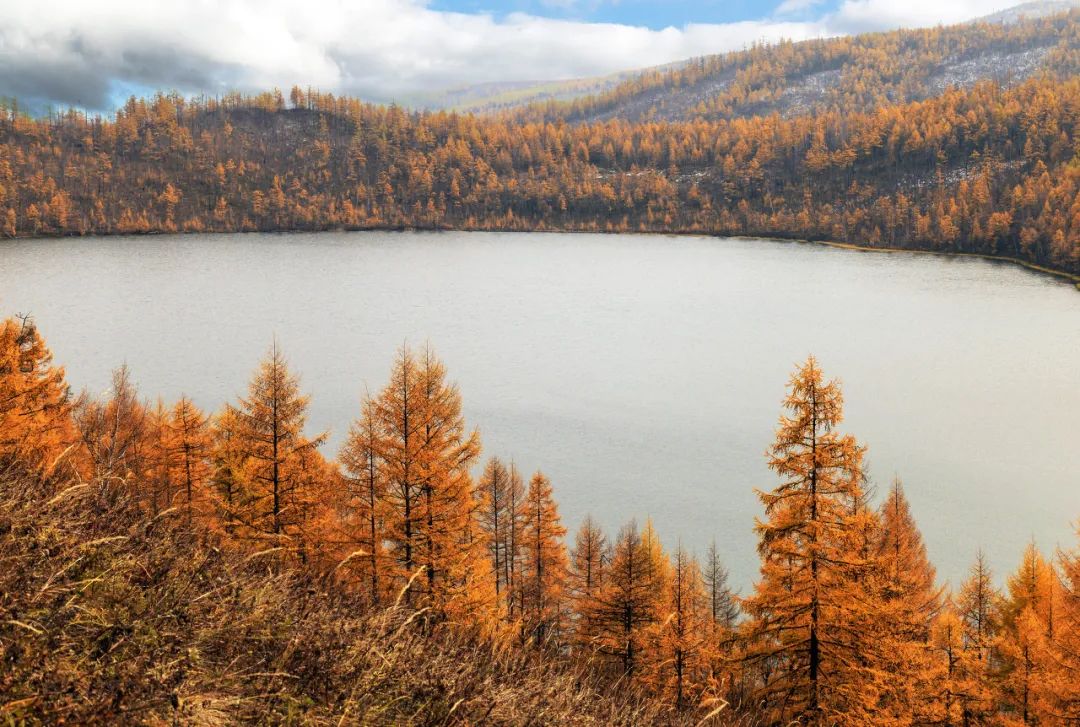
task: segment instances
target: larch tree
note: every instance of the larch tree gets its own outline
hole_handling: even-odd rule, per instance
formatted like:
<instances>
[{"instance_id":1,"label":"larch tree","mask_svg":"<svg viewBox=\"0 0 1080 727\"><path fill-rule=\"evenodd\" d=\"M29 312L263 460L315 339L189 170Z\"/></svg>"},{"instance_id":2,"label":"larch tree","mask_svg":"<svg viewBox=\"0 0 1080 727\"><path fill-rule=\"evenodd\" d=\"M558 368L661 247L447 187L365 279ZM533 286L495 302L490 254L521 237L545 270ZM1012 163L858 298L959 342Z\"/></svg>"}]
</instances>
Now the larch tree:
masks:
<instances>
[{"instance_id":1,"label":"larch tree","mask_svg":"<svg viewBox=\"0 0 1080 727\"><path fill-rule=\"evenodd\" d=\"M575 647L585 653L590 653L597 631L593 616L596 611L595 602L605 582L605 573L609 558L607 540L603 531L590 515L586 517L579 526L569 560L569 580L573 619L573 638Z\"/></svg>"},{"instance_id":2,"label":"larch tree","mask_svg":"<svg viewBox=\"0 0 1080 727\"><path fill-rule=\"evenodd\" d=\"M961 695L964 725L978 725L988 723L995 706L990 680L996 660L996 645L1000 627L1003 599L993 582L993 576L983 552L979 550L966 578L955 597L956 611L963 628L963 647L974 666L966 692Z\"/></svg>"},{"instance_id":3,"label":"larch tree","mask_svg":"<svg viewBox=\"0 0 1080 727\"><path fill-rule=\"evenodd\" d=\"M567 578L567 560L564 539L567 530L562 525L549 479L538 470L531 478L525 500L525 518L523 532L523 562L522 585L525 598L523 617L524 633L541 643L560 636L563 624L564 594Z\"/></svg>"},{"instance_id":4,"label":"larch tree","mask_svg":"<svg viewBox=\"0 0 1080 727\"><path fill-rule=\"evenodd\" d=\"M176 487L174 483L176 449L170 420L171 412L160 396L147 413L146 472L141 484L143 491L139 493L148 511L154 515L172 507Z\"/></svg>"},{"instance_id":5,"label":"larch tree","mask_svg":"<svg viewBox=\"0 0 1080 727\"><path fill-rule=\"evenodd\" d=\"M253 494L246 477L245 467L246 457L242 439L243 424L239 410L227 403L213 419L211 426L211 450L210 455L212 474L210 481L215 522L220 524L227 534L236 535L241 531L244 523L252 519L249 511L253 504Z\"/></svg>"},{"instance_id":6,"label":"larch tree","mask_svg":"<svg viewBox=\"0 0 1080 727\"><path fill-rule=\"evenodd\" d=\"M858 579L866 563L851 546L863 526L859 504L863 499L863 449L851 435L841 435L834 429L842 420L843 397L837 381L826 382L815 359L811 357L793 374L784 404L790 414L781 417L775 443L769 453L769 465L783 480L773 491L757 493L765 507L766 520L758 520L755 528L760 538L761 578L743 605L750 616L750 661L768 662L773 677L760 687L759 696L771 720L823 724L858 721L871 711L877 696L866 689L870 643L856 627L867 606L860 602Z\"/></svg>"},{"instance_id":7,"label":"larch tree","mask_svg":"<svg viewBox=\"0 0 1080 727\"><path fill-rule=\"evenodd\" d=\"M965 623L950 602L941 607L931 623L925 656L919 663L926 673L922 674L918 724L939 724L947 727L985 723L982 719L977 719L972 707L986 698L983 687L984 669L977 652L968 648Z\"/></svg>"},{"instance_id":8,"label":"larch tree","mask_svg":"<svg viewBox=\"0 0 1080 727\"><path fill-rule=\"evenodd\" d=\"M239 446L244 456L243 477L249 489L250 506L241 511L248 536L273 539L278 547L284 547L306 558L307 536L305 531L322 496L317 448L325 439L325 434L309 439L304 433L309 397L300 393L298 377L291 372L276 341L249 383L248 395L241 399L237 408Z\"/></svg>"},{"instance_id":9,"label":"larch tree","mask_svg":"<svg viewBox=\"0 0 1080 727\"><path fill-rule=\"evenodd\" d=\"M210 472L211 435L208 417L186 396L181 396L172 409L170 420L175 457L176 476L187 521L191 523L195 518L209 515L206 498Z\"/></svg>"},{"instance_id":10,"label":"larch tree","mask_svg":"<svg viewBox=\"0 0 1080 727\"><path fill-rule=\"evenodd\" d=\"M478 484L482 500L480 515L481 526L487 535L497 597L502 605L508 593L507 534L509 528L511 516L508 505L510 484L509 471L499 458L493 456L487 462Z\"/></svg>"},{"instance_id":11,"label":"larch tree","mask_svg":"<svg viewBox=\"0 0 1080 727\"><path fill-rule=\"evenodd\" d=\"M729 701L744 701L746 686L742 671L738 667L741 660L743 643L739 637L738 624L741 613L738 600L729 584L729 573L722 560L714 539L707 548L702 571L702 580L706 595L709 615L707 626L710 647L709 651L711 678L719 683L719 688Z\"/></svg>"},{"instance_id":12,"label":"larch tree","mask_svg":"<svg viewBox=\"0 0 1080 727\"><path fill-rule=\"evenodd\" d=\"M679 711L699 706L709 685L710 667L710 622L712 617L709 602L698 562L679 544L671 559L670 575L661 605L661 620L658 626L656 652L649 665L651 672L649 679L659 697Z\"/></svg>"},{"instance_id":13,"label":"larch tree","mask_svg":"<svg viewBox=\"0 0 1080 727\"><path fill-rule=\"evenodd\" d=\"M888 678L881 686L881 702L877 709L901 722L919 713L923 695L936 685L927 684L930 628L942 605L943 591L935 584L936 572L929 561L921 534L911 513L901 482L897 478L879 512L873 546L874 570L867 575L867 587L874 590L865 600L877 604L875 624L880 628L879 643L882 663L878 666L888 672ZM948 633L950 638L959 634Z\"/></svg>"},{"instance_id":14,"label":"larch tree","mask_svg":"<svg viewBox=\"0 0 1080 727\"><path fill-rule=\"evenodd\" d=\"M511 462L508 470L509 476L506 503L507 521L504 530L503 567L506 592L507 618L511 621L520 620L524 614L524 583L523 572L525 511L525 485L515 463Z\"/></svg>"},{"instance_id":15,"label":"larch tree","mask_svg":"<svg viewBox=\"0 0 1080 727\"><path fill-rule=\"evenodd\" d=\"M702 574L708 600L711 620L720 629L724 632L732 632L737 624L740 612L738 602L729 585L729 575L718 550L714 539L707 548Z\"/></svg>"},{"instance_id":16,"label":"larch tree","mask_svg":"<svg viewBox=\"0 0 1080 727\"><path fill-rule=\"evenodd\" d=\"M50 477L64 457L71 466L62 468L68 472L77 462L70 452L78 439L72 420L72 401L63 368L52 365L52 355L29 317L0 321L0 468L20 466L41 476Z\"/></svg>"},{"instance_id":17,"label":"larch tree","mask_svg":"<svg viewBox=\"0 0 1080 727\"><path fill-rule=\"evenodd\" d=\"M1048 716L1048 697L1045 678L1050 649L1055 637L1054 626L1055 588L1057 576L1052 565L1043 556L1033 542L1025 548L1019 569L1007 579L1007 594L1003 604L1002 626L998 641L998 654L1001 660L997 670L999 690L999 708L1007 718L1024 725L1039 723L1041 717Z\"/></svg>"},{"instance_id":18,"label":"larch tree","mask_svg":"<svg viewBox=\"0 0 1080 727\"><path fill-rule=\"evenodd\" d=\"M484 579L472 569L486 562L487 545L479 526L479 504L469 471L480 450L478 433L467 431L461 412L461 398L456 386L446 382L444 368L428 348L418 356L405 346L400 350L388 385L375 401L371 412L380 436L378 447L385 474L385 534L391 560L390 576L395 590L403 590L405 603L432 608L437 614L446 615L476 606L494 609L494 582L490 577L491 603L475 604L476 599L487 601ZM490 569L484 569L484 576L490 576Z\"/></svg>"},{"instance_id":19,"label":"larch tree","mask_svg":"<svg viewBox=\"0 0 1080 727\"><path fill-rule=\"evenodd\" d=\"M148 426L146 406L139 399L135 385L131 382L130 373L125 365L113 372L109 397L104 402L84 397L76 407L74 417L93 476L103 478L138 479L145 475Z\"/></svg>"},{"instance_id":20,"label":"larch tree","mask_svg":"<svg viewBox=\"0 0 1080 727\"><path fill-rule=\"evenodd\" d=\"M1058 555L1062 576L1060 605L1052 655L1047 672L1047 695L1052 713L1066 723L1080 723L1080 547L1072 551L1060 550Z\"/></svg>"},{"instance_id":21,"label":"larch tree","mask_svg":"<svg viewBox=\"0 0 1080 727\"><path fill-rule=\"evenodd\" d=\"M375 416L375 402L368 398L362 404L361 415L352 425L338 458L345 475L345 501L340 509L340 541L351 549L345 556L349 569L365 591L371 604L378 605L383 599L386 578L384 544L385 532L384 528L386 483L379 452L381 434Z\"/></svg>"},{"instance_id":22,"label":"larch tree","mask_svg":"<svg viewBox=\"0 0 1080 727\"><path fill-rule=\"evenodd\" d=\"M612 547L611 561L599 593L590 605L590 611L583 615L593 623L597 631L593 643L596 650L614 660L620 673L636 680L648 656L644 653L650 642L652 633L661 616L663 588L663 568L658 565L656 548L632 522L622 528Z\"/></svg>"}]
</instances>

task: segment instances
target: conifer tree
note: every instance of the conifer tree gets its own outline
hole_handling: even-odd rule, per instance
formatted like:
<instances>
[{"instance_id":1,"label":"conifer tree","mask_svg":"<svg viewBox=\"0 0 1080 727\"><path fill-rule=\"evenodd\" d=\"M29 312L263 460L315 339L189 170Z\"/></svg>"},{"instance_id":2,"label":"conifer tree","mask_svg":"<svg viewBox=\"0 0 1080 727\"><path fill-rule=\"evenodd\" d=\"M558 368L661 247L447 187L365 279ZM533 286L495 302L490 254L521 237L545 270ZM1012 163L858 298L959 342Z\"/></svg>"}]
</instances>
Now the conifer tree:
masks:
<instances>
[{"instance_id":1,"label":"conifer tree","mask_svg":"<svg viewBox=\"0 0 1080 727\"><path fill-rule=\"evenodd\" d=\"M1037 724L1048 709L1045 679L1049 652L1054 636L1055 574L1034 543L1030 543L1025 549L1019 569L1007 579L1007 596L1002 607L1002 627L997 650L1001 660L998 670L1000 709L1008 719L1020 724Z\"/></svg>"},{"instance_id":2,"label":"conifer tree","mask_svg":"<svg viewBox=\"0 0 1080 727\"><path fill-rule=\"evenodd\" d=\"M246 456L241 437L242 423L240 412L233 406L226 404L213 420L211 431L211 449L210 456L212 469L211 484L213 509L216 515L215 522L219 523L227 534L234 535L241 530L243 523L253 520L248 511L252 505L253 495L246 478L245 467Z\"/></svg>"},{"instance_id":3,"label":"conifer tree","mask_svg":"<svg viewBox=\"0 0 1080 727\"><path fill-rule=\"evenodd\" d=\"M468 470L480 452L478 433L466 431L458 389L445 381L445 369L428 348L418 357L407 347L400 351L389 383L375 402L371 413L380 436L378 447L385 474L385 534L392 563L389 574L395 590L404 589L405 603L425 605L442 614L474 607L494 608L494 583L489 569L474 570L477 564L486 562L487 543L479 527L479 501Z\"/></svg>"},{"instance_id":4,"label":"conifer tree","mask_svg":"<svg viewBox=\"0 0 1080 727\"><path fill-rule=\"evenodd\" d=\"M963 628L963 647L974 666L966 693L962 694L963 723L967 725L987 724L994 707L990 678L995 661L995 648L1000 625L1002 597L993 584L993 576L986 561L984 553L979 549L975 561L969 570L969 577L962 583L956 598L956 611Z\"/></svg>"},{"instance_id":5,"label":"conifer tree","mask_svg":"<svg viewBox=\"0 0 1080 727\"><path fill-rule=\"evenodd\" d=\"M1051 713L1057 716L1065 723L1080 723L1080 547L1072 551L1060 550L1058 556L1062 574L1060 606L1052 655L1047 671L1047 697Z\"/></svg>"},{"instance_id":6,"label":"conifer tree","mask_svg":"<svg viewBox=\"0 0 1080 727\"><path fill-rule=\"evenodd\" d=\"M510 478L508 470L499 458L493 456L488 461L479 481L478 486L483 499L480 515L481 525L487 536L497 596L501 604L508 594L507 535L511 517L508 507Z\"/></svg>"},{"instance_id":7,"label":"conifer tree","mask_svg":"<svg viewBox=\"0 0 1080 727\"><path fill-rule=\"evenodd\" d=\"M673 706L678 712L700 704L708 680L709 658L709 625L711 613L699 566L680 544L672 555L670 575L661 606L662 620L659 625L657 651L649 663L653 672L650 676L659 697Z\"/></svg>"},{"instance_id":8,"label":"conifer tree","mask_svg":"<svg viewBox=\"0 0 1080 727\"><path fill-rule=\"evenodd\" d=\"M738 665L742 658L742 643L739 637L738 624L741 611L736 597L729 586L729 574L721 559L714 539L707 548L702 575L708 609L707 629L709 644L708 652L710 677L718 690L725 695L729 702L742 702L745 696L745 683Z\"/></svg>"},{"instance_id":9,"label":"conifer tree","mask_svg":"<svg viewBox=\"0 0 1080 727\"><path fill-rule=\"evenodd\" d=\"M123 480L139 480L145 475L148 426L146 406L139 400L136 388L131 381L128 368L123 366L113 372L109 397L105 402L84 398L75 409L75 421L84 446L92 475L99 478L117 478Z\"/></svg>"},{"instance_id":10,"label":"conifer tree","mask_svg":"<svg viewBox=\"0 0 1080 727\"><path fill-rule=\"evenodd\" d=\"M309 439L304 433L309 397L300 394L298 377L291 372L276 341L250 382L247 397L241 399L237 408L239 446L244 456L243 477L251 499L250 506L241 510L248 535L276 539L279 546L291 548L305 557L305 529L314 517L316 508L322 496L320 477L322 473L316 450L325 439L325 434Z\"/></svg>"},{"instance_id":11,"label":"conifer tree","mask_svg":"<svg viewBox=\"0 0 1080 727\"><path fill-rule=\"evenodd\" d=\"M879 605L874 623L880 629L879 646L882 662L878 666L889 675L881 686L881 701L876 708L900 722L920 713L924 694L935 689L937 685L925 683L930 671L927 661L930 657L928 646L931 625L942 605L942 590L935 585L935 570L929 561L923 541L898 478L893 484L877 518L879 525L873 538L873 568L867 575L867 589L873 589L863 598ZM960 637L958 632L949 631L949 639Z\"/></svg>"},{"instance_id":12,"label":"conifer tree","mask_svg":"<svg viewBox=\"0 0 1080 727\"><path fill-rule=\"evenodd\" d=\"M563 540L567 530L562 526L549 479L538 470L531 479L525 500L525 518L523 532L523 567L522 578L525 606L523 613L526 633L540 642L560 635L563 616L563 596L567 578L566 550Z\"/></svg>"},{"instance_id":13,"label":"conifer tree","mask_svg":"<svg viewBox=\"0 0 1080 727\"><path fill-rule=\"evenodd\" d=\"M739 607L737 601L728 584L729 574L719 554L715 540L712 540L707 550L703 570L703 581L708 598L711 621L724 632L730 632L735 628L739 615Z\"/></svg>"},{"instance_id":14,"label":"conifer tree","mask_svg":"<svg viewBox=\"0 0 1080 727\"><path fill-rule=\"evenodd\" d=\"M176 450L170 418L171 413L160 396L154 405L147 413L146 472L139 498L145 501L147 511L154 515L172 507L175 488L173 477L175 473L175 458Z\"/></svg>"},{"instance_id":15,"label":"conifer tree","mask_svg":"<svg viewBox=\"0 0 1080 727\"><path fill-rule=\"evenodd\" d=\"M575 542L570 554L569 576L570 592L574 622L574 645L586 654L591 650L597 631L593 618L596 611L596 601L605 581L605 573L609 558L606 536L591 516L585 516L575 536Z\"/></svg>"},{"instance_id":16,"label":"conifer tree","mask_svg":"<svg viewBox=\"0 0 1080 727\"><path fill-rule=\"evenodd\" d=\"M72 420L72 401L63 368L52 365L52 355L29 317L0 321L0 468L13 467L16 463L37 475L51 476L63 456L71 463L76 462L69 450L78 440Z\"/></svg>"},{"instance_id":17,"label":"conifer tree","mask_svg":"<svg viewBox=\"0 0 1080 727\"><path fill-rule=\"evenodd\" d=\"M507 605L507 618L512 621L524 618L524 584L523 572L524 568L523 557L524 529L526 516L525 505L525 497L526 491L522 477L514 462L510 462L509 471L509 481L506 500L507 521L504 530L503 566L505 575L505 581Z\"/></svg>"},{"instance_id":18,"label":"conifer tree","mask_svg":"<svg viewBox=\"0 0 1080 727\"><path fill-rule=\"evenodd\" d=\"M345 501L342 506L339 528L341 541L351 549L344 557L356 579L366 591L370 604L377 605L382 601L386 577L384 559L386 481L379 454L380 434L375 415L375 402L368 398L362 404L361 415L353 424L338 457L345 474Z\"/></svg>"},{"instance_id":19,"label":"conifer tree","mask_svg":"<svg viewBox=\"0 0 1080 727\"><path fill-rule=\"evenodd\" d=\"M597 627L593 645L600 653L614 659L620 673L635 678L648 657L643 653L649 644L651 632L660 619L663 588L663 572L658 566L655 544L632 522L622 528L613 546L610 564L606 570L603 585L586 616Z\"/></svg>"},{"instance_id":20,"label":"conifer tree","mask_svg":"<svg viewBox=\"0 0 1080 727\"><path fill-rule=\"evenodd\" d=\"M987 698L983 688L984 668L977 652L967 647L965 623L950 603L946 603L937 613L931 625L926 654L920 665L926 670L919 681L921 688L918 723L941 724L945 726L983 724L975 718L976 712L971 708Z\"/></svg>"},{"instance_id":21,"label":"conifer tree","mask_svg":"<svg viewBox=\"0 0 1080 727\"><path fill-rule=\"evenodd\" d=\"M172 441L176 450L175 463L177 470L176 478L180 489L181 503L185 510L188 523L207 514L205 498L210 469L209 461L211 446L211 439L208 419L187 396L182 396L173 407L171 414Z\"/></svg>"},{"instance_id":22,"label":"conifer tree","mask_svg":"<svg viewBox=\"0 0 1080 727\"><path fill-rule=\"evenodd\" d=\"M769 465L783 480L773 492L759 492L767 518L756 523L762 560L761 579L744 605L751 617L752 661L769 660L773 677L759 689L770 720L824 724L865 719L877 696L867 688L871 635L859 633L856 626L868 605L854 597L865 562L851 544L863 526L858 505L863 499L862 449L851 435L840 435L834 428L842 419L842 396L838 382L825 382L816 360L812 356L793 375L785 405L790 414L781 417L776 442L770 451Z\"/></svg>"}]
</instances>

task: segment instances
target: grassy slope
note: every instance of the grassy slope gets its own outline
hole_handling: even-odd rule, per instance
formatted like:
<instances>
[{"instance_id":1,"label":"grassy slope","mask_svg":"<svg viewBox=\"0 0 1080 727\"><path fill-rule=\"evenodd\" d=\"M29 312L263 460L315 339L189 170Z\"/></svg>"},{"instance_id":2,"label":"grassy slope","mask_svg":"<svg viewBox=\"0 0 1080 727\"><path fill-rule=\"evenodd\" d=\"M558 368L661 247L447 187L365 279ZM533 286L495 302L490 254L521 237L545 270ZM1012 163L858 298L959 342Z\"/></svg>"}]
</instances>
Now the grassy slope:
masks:
<instances>
[{"instance_id":1,"label":"grassy slope","mask_svg":"<svg viewBox=\"0 0 1080 727\"><path fill-rule=\"evenodd\" d=\"M642 724L666 721L651 708L594 683L587 673L518 649L508 649L446 629L426 637L401 609L367 614L346 594L323 578L272 565L273 554L254 555L231 549L206 528L185 526L176 511L148 518L129 505L125 483L72 484L54 489L12 474L0 475L0 723L163 724L213 725L235 723L372 724Z\"/></svg>"}]
</instances>

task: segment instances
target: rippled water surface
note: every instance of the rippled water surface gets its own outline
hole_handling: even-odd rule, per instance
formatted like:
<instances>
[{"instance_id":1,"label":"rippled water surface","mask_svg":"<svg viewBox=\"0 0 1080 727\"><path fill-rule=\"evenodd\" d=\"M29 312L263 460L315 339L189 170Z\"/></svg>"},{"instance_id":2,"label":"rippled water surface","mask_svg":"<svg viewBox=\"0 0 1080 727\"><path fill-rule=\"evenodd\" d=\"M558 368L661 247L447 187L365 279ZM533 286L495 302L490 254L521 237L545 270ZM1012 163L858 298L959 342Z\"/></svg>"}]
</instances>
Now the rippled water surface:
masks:
<instances>
[{"instance_id":1,"label":"rippled water surface","mask_svg":"<svg viewBox=\"0 0 1080 727\"><path fill-rule=\"evenodd\" d=\"M1071 525L1080 515L1080 293L1072 286L1016 267L980 260L863 253L789 243L687 237L452 233L325 233L286 235L211 235L0 242L0 313L31 312L77 388L105 389L112 368L126 361L145 395L174 398L184 391L211 410L239 394L275 334L313 397L309 427L332 430L328 453L333 455L364 391L382 387L398 345L430 341L462 389L468 421L480 428L486 453L514 459L525 471L542 467L553 479L564 519L572 529L590 512L612 530L627 518L651 516L668 543L681 539L699 551L715 536L744 591L757 572L753 519L761 510L752 490L777 482L764 464L789 374L811 351L843 385L848 408L844 427L866 443L873 481L882 491L895 475L902 478L940 575L956 584L981 545L1000 576L1015 567L1022 547L1034 536L1045 549L1076 543Z\"/></svg>"}]
</instances>

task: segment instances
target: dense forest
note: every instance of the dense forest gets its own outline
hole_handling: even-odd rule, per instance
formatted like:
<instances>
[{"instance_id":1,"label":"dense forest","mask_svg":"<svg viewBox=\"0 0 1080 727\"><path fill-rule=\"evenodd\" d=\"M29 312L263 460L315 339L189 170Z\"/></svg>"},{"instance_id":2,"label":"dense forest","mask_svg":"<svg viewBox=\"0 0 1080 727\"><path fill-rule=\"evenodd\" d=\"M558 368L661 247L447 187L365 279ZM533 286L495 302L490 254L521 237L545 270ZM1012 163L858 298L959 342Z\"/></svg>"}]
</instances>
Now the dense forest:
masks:
<instances>
[{"instance_id":1,"label":"dense forest","mask_svg":"<svg viewBox=\"0 0 1080 727\"><path fill-rule=\"evenodd\" d=\"M863 466L865 446L841 428L844 396L811 357L792 373L768 462L777 480L758 491L760 576L748 596L736 597L727 583L724 558L749 556L668 548L648 521L606 533L588 518L571 537L561 523L555 484L539 470L528 474L497 455L481 460L480 434L463 419L460 394L431 348L398 351L385 387L362 402L344 444L332 459L321 451L324 437L306 432L307 397L276 343L255 371L246 394L208 415L184 397L173 403L143 400L123 367L105 396L74 395L31 320L15 317L0 324L0 676L0 715L11 724L56 723L575 724L1062 725L1080 723L1080 548L1046 557L1032 542L1001 590L985 559L976 555L968 578L951 593L939 584L899 481L877 502Z\"/></svg>"},{"instance_id":2,"label":"dense forest","mask_svg":"<svg viewBox=\"0 0 1080 727\"><path fill-rule=\"evenodd\" d=\"M1076 133L1080 110L1076 13L1017 26L975 26L976 32L944 28L754 49L740 57L737 84L714 96L698 116L678 121L574 120L582 105L633 96L648 76L597 99L496 117L408 111L297 88L251 96L187 99L174 94L131 100L110 119L70 111L35 120L10 103L0 114L0 235L13 236L171 232L398 228L689 232L840 241L860 245L1002 256L1080 274L1080 158ZM926 70L978 43L1024 52L1043 47L1047 69L1026 80L983 80L974 85L950 84L927 98ZM798 114L744 115L780 92L767 81L832 65L844 68L827 102L811 104ZM726 56L663 76L663 84L697 83L692 75L732 61Z\"/></svg>"},{"instance_id":3,"label":"dense forest","mask_svg":"<svg viewBox=\"0 0 1080 727\"><path fill-rule=\"evenodd\" d=\"M905 30L799 42L756 45L744 51L699 58L673 68L648 70L598 94L563 102L534 103L514 112L517 117L530 120L595 121L616 118L633 121L726 120L777 113L785 117L830 111L839 113L872 112L882 107L927 99L949 88L969 88L981 81L995 81L1007 86L1034 76L1050 75L1061 80L1080 71L1080 11L1012 23L971 23L942 28Z\"/></svg>"}]
</instances>

